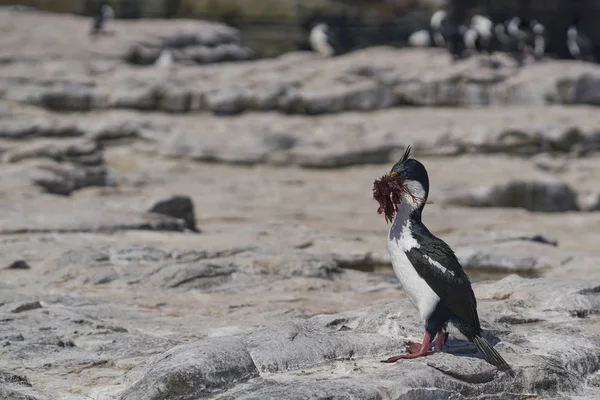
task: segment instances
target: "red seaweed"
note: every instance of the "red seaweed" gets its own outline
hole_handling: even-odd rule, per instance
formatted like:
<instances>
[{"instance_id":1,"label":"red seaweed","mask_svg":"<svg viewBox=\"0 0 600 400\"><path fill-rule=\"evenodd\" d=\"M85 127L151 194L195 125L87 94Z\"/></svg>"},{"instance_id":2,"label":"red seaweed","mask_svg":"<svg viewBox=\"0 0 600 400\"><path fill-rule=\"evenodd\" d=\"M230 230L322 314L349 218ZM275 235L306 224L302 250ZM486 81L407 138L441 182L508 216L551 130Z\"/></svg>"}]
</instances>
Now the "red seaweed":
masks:
<instances>
[{"instance_id":1,"label":"red seaweed","mask_svg":"<svg viewBox=\"0 0 600 400\"><path fill-rule=\"evenodd\" d=\"M413 200L418 203L427 201L425 199L414 196L405 184L403 179L398 177L393 177L386 174L379 179L375 180L373 186L373 197L379 204L377 212L379 214L384 214L386 222L392 222L396 211L396 205L401 203L402 199L402 194L405 193L412 197Z\"/></svg>"},{"instance_id":2,"label":"red seaweed","mask_svg":"<svg viewBox=\"0 0 600 400\"><path fill-rule=\"evenodd\" d=\"M401 178L384 175L379 179L375 180L373 186L373 198L379 203L379 207L376 213L385 215L386 222L392 222L396 209L396 204L400 204L402 197L402 193L405 189Z\"/></svg>"}]
</instances>

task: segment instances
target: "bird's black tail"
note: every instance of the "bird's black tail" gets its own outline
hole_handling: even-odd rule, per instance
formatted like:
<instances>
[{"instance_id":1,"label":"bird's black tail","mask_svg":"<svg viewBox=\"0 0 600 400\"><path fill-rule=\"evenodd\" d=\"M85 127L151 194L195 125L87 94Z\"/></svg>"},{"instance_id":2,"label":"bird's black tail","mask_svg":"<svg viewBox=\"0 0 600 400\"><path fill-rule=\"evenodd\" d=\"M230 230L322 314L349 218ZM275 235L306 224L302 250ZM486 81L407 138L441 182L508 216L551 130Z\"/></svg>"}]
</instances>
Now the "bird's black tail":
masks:
<instances>
[{"instance_id":1,"label":"bird's black tail","mask_svg":"<svg viewBox=\"0 0 600 400\"><path fill-rule=\"evenodd\" d=\"M480 336L474 336L473 342L478 350L483 355L487 362L495 366L499 369L508 372L512 376L514 376L514 372L508 364L496 350L484 339Z\"/></svg>"}]
</instances>

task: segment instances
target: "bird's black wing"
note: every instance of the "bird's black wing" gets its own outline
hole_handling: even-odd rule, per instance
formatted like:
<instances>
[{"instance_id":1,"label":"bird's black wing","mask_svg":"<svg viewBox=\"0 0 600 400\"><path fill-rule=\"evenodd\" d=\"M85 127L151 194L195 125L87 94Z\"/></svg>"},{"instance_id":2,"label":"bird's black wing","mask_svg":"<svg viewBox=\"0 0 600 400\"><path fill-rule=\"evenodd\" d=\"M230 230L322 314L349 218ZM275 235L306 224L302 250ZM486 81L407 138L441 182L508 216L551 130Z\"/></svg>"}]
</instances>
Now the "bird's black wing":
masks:
<instances>
[{"instance_id":1,"label":"bird's black wing","mask_svg":"<svg viewBox=\"0 0 600 400\"><path fill-rule=\"evenodd\" d=\"M469 331L474 328L473 334L478 334L480 330L480 324L477 312L477 303L470 281L451 248L440 239L434 236L425 228L422 232L418 230L411 232L420 245L405 252L417 272L428 284L439 297L442 303L455 315L470 327Z\"/></svg>"}]
</instances>

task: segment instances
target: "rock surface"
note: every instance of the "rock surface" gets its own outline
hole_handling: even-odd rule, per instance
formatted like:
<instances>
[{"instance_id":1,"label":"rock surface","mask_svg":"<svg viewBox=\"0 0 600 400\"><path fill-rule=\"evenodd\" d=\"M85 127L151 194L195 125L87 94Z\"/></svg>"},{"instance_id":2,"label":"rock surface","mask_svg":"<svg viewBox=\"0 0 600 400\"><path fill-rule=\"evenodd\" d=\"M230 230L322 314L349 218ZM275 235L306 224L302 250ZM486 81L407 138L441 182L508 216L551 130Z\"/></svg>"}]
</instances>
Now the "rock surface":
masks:
<instances>
[{"instance_id":1,"label":"rock surface","mask_svg":"<svg viewBox=\"0 0 600 400\"><path fill-rule=\"evenodd\" d=\"M159 201L152 206L149 211L150 212L164 215L183 220L185 223L187 229L197 232L195 212L194 209L194 205L190 197L178 195L165 200Z\"/></svg>"},{"instance_id":2,"label":"rock surface","mask_svg":"<svg viewBox=\"0 0 600 400\"><path fill-rule=\"evenodd\" d=\"M89 21L82 18L40 13L2 11L0 17L16 39L7 41L0 90L6 99L51 110L78 111L113 109L152 110L176 113L207 111L216 115L230 115L248 111L276 111L287 114L317 115L353 111L366 111L408 106L478 107L483 106L538 106L550 104L596 104L587 84L599 74L599 67L588 63L550 60L518 68L510 58L499 56L500 69L488 69L477 57L454 63L446 52L439 49L398 49L387 47L368 48L338 57L324 59L310 52L299 52L253 62L209 64L220 61L243 61L252 58L252 52L241 44L237 30L220 24L198 21L114 21L114 34L93 39L85 35L64 35L55 33L56 25L75 32L84 32ZM170 51L174 64L167 68L138 66L154 64L166 48ZM34 24L39 27L34 34L21 28ZM36 58L45 58L45 63L31 62Z\"/></svg>"},{"instance_id":3,"label":"rock surface","mask_svg":"<svg viewBox=\"0 0 600 400\"><path fill-rule=\"evenodd\" d=\"M197 20L112 20L107 23L106 34L90 36L92 18L38 11L20 10L3 7L0 11L0 22L10 34L0 38L0 45L4 50L1 58L5 64L30 65L38 59L79 61L77 70L83 69L92 76L108 72L116 66L115 60L122 59L134 64L151 64L157 59L161 49L169 48L178 51L175 61L192 61L202 63L248 59L252 57L252 51L241 44L238 30L220 23ZM75 91L71 97L72 103L62 103L63 108L77 107L75 104L91 100L83 91ZM59 65L51 62L42 68L49 73L62 73L54 68ZM61 102L65 98L55 91L55 101ZM62 81L68 86L70 82L76 84L77 80L70 81L66 79ZM26 28L33 25L37 28L33 31ZM64 32L73 32L78 34L69 35ZM53 93L51 88L46 95Z\"/></svg>"},{"instance_id":4,"label":"rock surface","mask_svg":"<svg viewBox=\"0 0 600 400\"><path fill-rule=\"evenodd\" d=\"M547 212L561 212L578 210L576 194L569 185L551 176L540 176L535 180L523 180L519 179L490 186L478 188L471 193L457 194L449 200L449 204L476 207L513 207L524 208L530 211Z\"/></svg>"},{"instance_id":5,"label":"rock surface","mask_svg":"<svg viewBox=\"0 0 600 400\"><path fill-rule=\"evenodd\" d=\"M355 113L307 118L299 116L285 116L274 113L255 113L229 118L201 115L174 117L160 113L141 113L126 111L108 111L79 115L57 115L30 108L17 108L8 104L0 126L0 149L4 150L4 161L11 164L30 163L48 159L43 165L41 183L54 179L66 187L105 186L114 184L114 172L104 164L105 147L135 141L139 151L170 157L237 165L264 164L282 166L296 165L308 168L338 168L361 164L386 163L394 161L408 144L412 144L417 156L457 156L467 154L508 154L521 157L532 155L548 156L536 159L536 168L550 174L561 173L565 168L564 161L552 161L552 157L563 155L588 156L600 150L598 127L600 117L588 108L540 108L511 110L439 110L433 115L425 109L413 110L381 111L367 114Z\"/></svg>"},{"instance_id":6,"label":"rock surface","mask_svg":"<svg viewBox=\"0 0 600 400\"><path fill-rule=\"evenodd\" d=\"M516 371L515 379L497 371L472 353L473 349L458 340L450 340L447 353L442 353L420 360L402 362L391 366L378 363L379 359L399 350L406 339L419 336L420 325L408 301L395 302L378 307L332 315L314 317L303 322L274 325L239 335L204 339L174 348L145 362L128 373L125 382L126 388L119 396L105 398L134 399L173 399L205 397L226 391L225 398L274 399L284 395L288 398L317 398L328 394L343 397L392 399L399 398L433 398L460 392L460 398L476 398L484 394L495 397L536 394L547 398L563 393L582 393L587 377L600 367L599 337L592 327L596 318L588 316L597 312L600 304L592 286L589 290L583 282L558 282L550 280L529 280L511 276L501 281L477 287L478 296L487 300L482 303L486 325L493 328L503 339L496 345ZM575 327L562 326L572 320L583 321ZM576 344L561 341L564 335L571 336ZM498 340L496 335L489 332L488 339ZM567 354L571 354L569 362L564 359Z\"/></svg>"}]
</instances>

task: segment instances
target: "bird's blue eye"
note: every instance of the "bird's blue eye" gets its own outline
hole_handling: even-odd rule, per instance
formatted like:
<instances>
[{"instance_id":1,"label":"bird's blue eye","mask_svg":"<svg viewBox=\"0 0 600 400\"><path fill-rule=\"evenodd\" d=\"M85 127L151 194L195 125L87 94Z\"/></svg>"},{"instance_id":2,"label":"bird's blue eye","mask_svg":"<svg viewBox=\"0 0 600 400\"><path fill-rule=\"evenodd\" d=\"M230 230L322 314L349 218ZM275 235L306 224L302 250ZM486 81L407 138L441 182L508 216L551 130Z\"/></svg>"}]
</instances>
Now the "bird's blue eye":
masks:
<instances>
[{"instance_id":1,"label":"bird's blue eye","mask_svg":"<svg viewBox=\"0 0 600 400\"><path fill-rule=\"evenodd\" d=\"M407 175L407 171L403 171L399 173L399 176L402 177L406 177Z\"/></svg>"}]
</instances>

